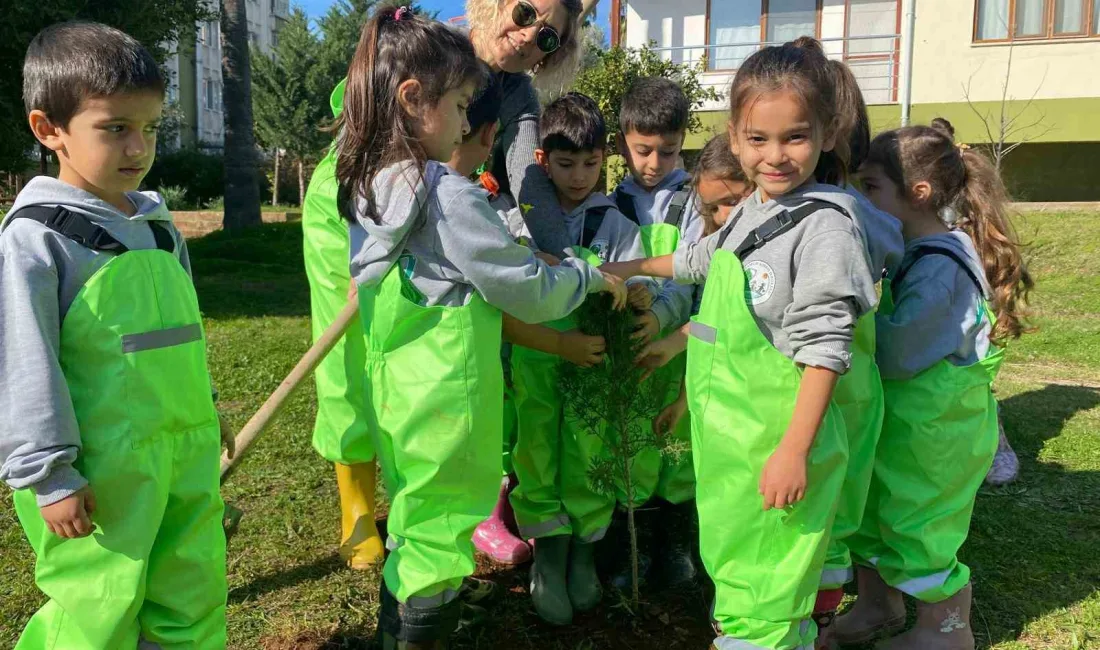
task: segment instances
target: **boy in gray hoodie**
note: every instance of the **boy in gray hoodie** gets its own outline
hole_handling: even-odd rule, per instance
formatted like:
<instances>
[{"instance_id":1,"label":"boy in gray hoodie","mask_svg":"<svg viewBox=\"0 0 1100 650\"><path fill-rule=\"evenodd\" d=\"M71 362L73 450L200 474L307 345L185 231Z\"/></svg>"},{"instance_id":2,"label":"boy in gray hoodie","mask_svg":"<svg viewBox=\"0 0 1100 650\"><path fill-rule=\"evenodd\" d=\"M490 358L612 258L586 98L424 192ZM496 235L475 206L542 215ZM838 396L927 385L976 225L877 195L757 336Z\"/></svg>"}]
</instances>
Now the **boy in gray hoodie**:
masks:
<instances>
[{"instance_id":1,"label":"boy in gray hoodie","mask_svg":"<svg viewBox=\"0 0 1100 650\"><path fill-rule=\"evenodd\" d=\"M159 195L136 191L153 161L165 84L155 60L135 39L113 28L93 23L64 23L45 29L31 42L24 65L24 95L31 131L60 161L60 177L32 179L0 226L0 478L14 489L17 514L37 557L36 584L50 599L29 621L17 647L100 648L172 645L212 648L225 647L225 540L221 525L223 505L219 495L219 455L224 430L215 411L206 362L204 335L185 245Z\"/></svg>"}]
</instances>

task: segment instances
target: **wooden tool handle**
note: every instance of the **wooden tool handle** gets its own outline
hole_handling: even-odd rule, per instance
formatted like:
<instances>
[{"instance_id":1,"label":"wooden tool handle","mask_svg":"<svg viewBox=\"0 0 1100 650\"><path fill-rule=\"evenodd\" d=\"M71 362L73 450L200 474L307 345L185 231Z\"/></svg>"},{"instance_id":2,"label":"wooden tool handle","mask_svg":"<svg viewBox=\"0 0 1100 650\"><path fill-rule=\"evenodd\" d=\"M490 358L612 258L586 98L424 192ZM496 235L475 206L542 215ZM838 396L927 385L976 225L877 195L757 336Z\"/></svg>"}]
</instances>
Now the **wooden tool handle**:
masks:
<instances>
[{"instance_id":1,"label":"wooden tool handle","mask_svg":"<svg viewBox=\"0 0 1100 650\"><path fill-rule=\"evenodd\" d=\"M268 426L302 382L314 372L317 367L339 341L357 318L358 312L358 298L352 298L322 335L306 353L279 386L235 437L236 453L231 460L224 453L221 460L221 479L223 483L227 476L239 462L256 437Z\"/></svg>"}]
</instances>

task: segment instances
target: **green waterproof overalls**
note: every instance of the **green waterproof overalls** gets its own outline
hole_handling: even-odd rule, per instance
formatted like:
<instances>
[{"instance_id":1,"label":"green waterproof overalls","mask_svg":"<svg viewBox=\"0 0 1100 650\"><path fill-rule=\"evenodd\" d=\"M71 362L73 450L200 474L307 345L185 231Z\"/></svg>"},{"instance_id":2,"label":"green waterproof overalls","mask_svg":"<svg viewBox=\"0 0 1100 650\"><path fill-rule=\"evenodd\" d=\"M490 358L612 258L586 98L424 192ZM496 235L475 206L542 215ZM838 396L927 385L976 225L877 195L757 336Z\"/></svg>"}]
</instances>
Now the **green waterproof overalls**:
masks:
<instances>
[{"instance_id":1,"label":"green waterproof overalls","mask_svg":"<svg viewBox=\"0 0 1100 650\"><path fill-rule=\"evenodd\" d=\"M635 505L640 506L656 496L675 505L689 501L695 497L695 475L690 452L674 460L664 456L656 449L646 449L638 453L632 461L631 471L634 487ZM681 186L675 190L665 221L639 227L647 258L673 254L680 243L683 217L691 205L692 194ZM663 404L672 404L678 397L686 366L686 355L679 355L668 364L657 371L649 381L667 382L668 394ZM634 222L639 223L636 207L631 196L618 190L614 195L619 210ZM690 415L685 415L671 435L676 439L690 444L691 436ZM618 498L623 504L626 500L626 491L620 487ZM673 330L669 329L660 333L661 338L669 335ZM649 429L651 422L647 422L642 425Z\"/></svg>"},{"instance_id":2,"label":"green waterproof overalls","mask_svg":"<svg viewBox=\"0 0 1100 650\"><path fill-rule=\"evenodd\" d=\"M226 545L221 523L224 508L219 493L220 432L210 386L201 316L193 284L174 254L175 244L167 228L150 221L158 249L130 250L83 216L63 208L21 209L15 218L31 218L89 248L114 255L91 276L70 305L60 329L60 359L81 434L81 451L73 467L87 479L96 499L93 534L80 539L63 539L48 531L31 489L15 492L15 509L36 556L36 584L51 599L30 619L16 647L20 650L92 650L136 648L140 638L166 649L226 648Z\"/></svg>"},{"instance_id":3,"label":"green waterproof overalls","mask_svg":"<svg viewBox=\"0 0 1100 650\"><path fill-rule=\"evenodd\" d=\"M977 493L993 461L998 442L997 410L991 387L1005 355L1002 348L991 348L988 357L968 366L957 366L944 359L908 380L883 380L886 407L883 431L878 446L867 518L878 533L878 555L863 558L876 567L886 583L920 600L932 603L947 600L963 588L970 580L970 569L958 561L957 553L967 537ZM892 286L899 287L907 272L925 255L944 255L956 261L971 277L981 292L982 282L972 274L967 264L948 249L928 247L919 249L910 263L900 271ZM881 311L887 315L894 313L891 287L884 287ZM982 297L978 320L987 315L994 320Z\"/></svg>"},{"instance_id":4,"label":"green waterproof overalls","mask_svg":"<svg viewBox=\"0 0 1100 650\"><path fill-rule=\"evenodd\" d=\"M387 547L391 550L384 567L385 588L402 604L425 609L438 608L454 600L463 579L475 570L472 535L476 526L490 515L499 492L503 386L500 358L501 313L475 292L467 305L459 307L419 306L419 293L407 276L415 261L406 254L375 288L359 287L361 314L366 333L366 414L390 499Z\"/></svg>"},{"instance_id":5,"label":"green waterproof overalls","mask_svg":"<svg viewBox=\"0 0 1100 650\"><path fill-rule=\"evenodd\" d=\"M350 283L349 258L350 241L348 224L339 213L337 202L338 186L335 175L336 155L335 147L331 147L314 171L303 204L303 249L306 272L310 287L312 334L315 342L347 304ZM373 461L375 454L365 417L363 371L365 364L365 343L359 327L352 327L318 366L315 375L317 394L317 410L313 438L314 449L329 462L354 465ZM334 116L338 116L342 110L346 79L340 82L331 95L331 106Z\"/></svg>"},{"instance_id":6,"label":"green waterproof overalls","mask_svg":"<svg viewBox=\"0 0 1100 650\"><path fill-rule=\"evenodd\" d=\"M847 458L847 443L842 414L834 403L827 411L808 458L806 498L792 507L763 511L759 485L762 469L785 435L792 416L802 377L801 368L782 354L761 333L748 306L746 278L740 258L788 230L819 207L813 204L804 212L784 213L756 229L734 253L719 247L713 257L699 314L691 320L687 364L687 392L692 418L692 441L696 476L702 560L716 587L714 615L723 635L714 642L719 650L783 650L812 648L817 629L810 618L819 585L827 543L845 473Z\"/></svg>"},{"instance_id":7,"label":"green waterproof overalls","mask_svg":"<svg viewBox=\"0 0 1100 650\"><path fill-rule=\"evenodd\" d=\"M589 484L588 473L593 458L603 450L598 436L584 429L579 422L567 416L559 385L559 366L563 361L557 356L516 345L511 349L518 431L512 462L519 482L510 497L521 537L532 538L571 535L588 544L602 539L608 528L614 508L614 498L595 491ZM586 217L581 245L572 249L593 266L601 265L601 259L588 248L599 229L604 213L593 209ZM576 326L571 316L545 324L560 331L574 330Z\"/></svg>"}]
</instances>

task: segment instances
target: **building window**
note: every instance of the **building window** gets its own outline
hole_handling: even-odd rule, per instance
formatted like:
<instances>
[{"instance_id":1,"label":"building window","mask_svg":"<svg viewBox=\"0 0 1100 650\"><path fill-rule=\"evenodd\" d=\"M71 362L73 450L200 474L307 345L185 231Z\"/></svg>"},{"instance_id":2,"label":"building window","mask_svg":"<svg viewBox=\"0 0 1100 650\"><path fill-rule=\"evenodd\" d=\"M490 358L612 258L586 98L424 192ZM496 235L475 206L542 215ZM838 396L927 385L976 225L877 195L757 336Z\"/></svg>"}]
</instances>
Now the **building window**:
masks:
<instances>
[{"instance_id":1,"label":"building window","mask_svg":"<svg viewBox=\"0 0 1100 650\"><path fill-rule=\"evenodd\" d=\"M1100 0L976 0L974 40L978 42L1028 40L1075 37L1100 36Z\"/></svg>"},{"instance_id":2,"label":"building window","mask_svg":"<svg viewBox=\"0 0 1100 650\"><path fill-rule=\"evenodd\" d=\"M818 31L817 27L819 6L817 0L769 0L766 4L764 20L766 25L766 41L770 43L782 43L794 40L801 36L816 36Z\"/></svg>"},{"instance_id":3,"label":"building window","mask_svg":"<svg viewBox=\"0 0 1100 650\"><path fill-rule=\"evenodd\" d=\"M711 58L708 63L708 68L712 70L729 70L738 68L758 48L761 32L761 8L750 2L724 2L711 0L709 20L710 26L709 43L718 47L713 48Z\"/></svg>"}]
</instances>

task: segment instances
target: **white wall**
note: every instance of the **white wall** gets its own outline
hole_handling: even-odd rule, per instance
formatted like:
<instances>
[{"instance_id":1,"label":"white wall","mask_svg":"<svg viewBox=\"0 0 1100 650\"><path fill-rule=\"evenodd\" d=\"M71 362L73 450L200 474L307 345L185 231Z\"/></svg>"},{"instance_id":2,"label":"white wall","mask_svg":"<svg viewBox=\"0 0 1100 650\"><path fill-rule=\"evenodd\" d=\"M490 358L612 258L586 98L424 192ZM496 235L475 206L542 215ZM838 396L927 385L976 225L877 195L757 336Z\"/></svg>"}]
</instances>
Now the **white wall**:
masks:
<instances>
[{"instance_id":1,"label":"white wall","mask_svg":"<svg viewBox=\"0 0 1100 650\"><path fill-rule=\"evenodd\" d=\"M914 48L913 103L940 103L965 101L964 88L969 84L972 101L1000 101L1010 47L1006 45L974 45L972 39L974 2L959 0L919 0L916 4L917 11ZM1036 99L1100 97L1100 74L1095 74L1100 61L1100 40L1018 43L1012 47L1012 71L1008 88L1009 98L1027 100L1037 93Z\"/></svg>"}]
</instances>

